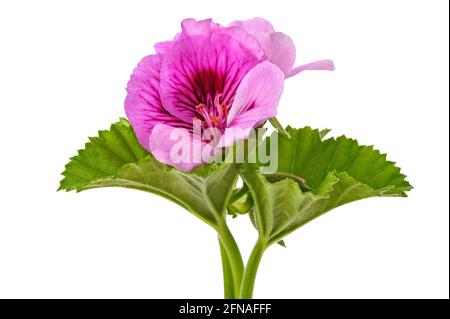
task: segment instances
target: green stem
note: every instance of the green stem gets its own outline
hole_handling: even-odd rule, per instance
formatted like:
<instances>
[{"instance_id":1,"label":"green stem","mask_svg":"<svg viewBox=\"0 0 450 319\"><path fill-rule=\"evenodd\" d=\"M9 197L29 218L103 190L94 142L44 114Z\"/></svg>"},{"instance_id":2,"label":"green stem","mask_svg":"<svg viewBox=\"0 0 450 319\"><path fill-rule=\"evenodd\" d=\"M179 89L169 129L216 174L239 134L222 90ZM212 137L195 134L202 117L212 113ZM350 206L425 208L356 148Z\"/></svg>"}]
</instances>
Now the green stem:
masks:
<instances>
[{"instance_id":1,"label":"green stem","mask_svg":"<svg viewBox=\"0 0 450 319\"><path fill-rule=\"evenodd\" d=\"M224 290L224 295L225 299L234 299L235 297L234 284L233 279L233 275L227 253L219 237L219 243L221 255L222 263L223 274Z\"/></svg>"},{"instance_id":2,"label":"green stem","mask_svg":"<svg viewBox=\"0 0 450 319\"><path fill-rule=\"evenodd\" d=\"M229 277L225 278L225 272L224 275L224 282L226 286L228 281L232 280L233 284L234 296L235 297L239 295L239 290L243 274L244 267L240 251L233 236L225 222L222 222L217 229L219 235L219 239L221 244L221 248L224 250L227 261L230 267L231 272L226 272L231 275L231 279ZM224 260L222 263L224 264ZM223 254L222 259L223 261Z\"/></svg>"},{"instance_id":3,"label":"green stem","mask_svg":"<svg viewBox=\"0 0 450 319\"><path fill-rule=\"evenodd\" d=\"M253 249L246 266L244 274L242 279L242 283L240 291L239 298L246 299L251 299L253 295L253 291L257 272L261 259L266 248L266 246L262 240L258 239Z\"/></svg>"}]
</instances>

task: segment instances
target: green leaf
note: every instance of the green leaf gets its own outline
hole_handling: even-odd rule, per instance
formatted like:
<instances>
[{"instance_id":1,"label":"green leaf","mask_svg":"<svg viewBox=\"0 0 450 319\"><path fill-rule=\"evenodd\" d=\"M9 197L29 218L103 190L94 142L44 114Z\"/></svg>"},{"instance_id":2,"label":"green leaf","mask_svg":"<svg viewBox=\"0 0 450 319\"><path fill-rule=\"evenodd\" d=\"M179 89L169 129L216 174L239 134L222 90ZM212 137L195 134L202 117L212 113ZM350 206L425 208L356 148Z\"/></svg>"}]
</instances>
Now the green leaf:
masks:
<instances>
[{"instance_id":1,"label":"green leaf","mask_svg":"<svg viewBox=\"0 0 450 319\"><path fill-rule=\"evenodd\" d=\"M127 120L122 118L116 123L112 124L109 130L100 131L98 136L89 138L89 142L85 144L84 149L78 151L78 154L70 159L69 163L65 167L65 171L62 173L64 177L60 184L59 190L72 190L76 189L81 190L91 181L111 176L115 174L121 167L128 163L138 162L148 156L149 154L145 149L140 146L130 125Z\"/></svg>"},{"instance_id":2,"label":"green leaf","mask_svg":"<svg viewBox=\"0 0 450 319\"><path fill-rule=\"evenodd\" d=\"M406 196L405 192L410 190L411 186L394 162L386 160L386 154L382 154L371 146L360 146L356 140L341 136L337 138L322 139L323 131L314 130L309 127L298 129L287 127L287 132L291 135L289 139L278 133L278 163L277 174L291 174L300 178L315 192L331 172L345 172L357 181L365 184L384 195L401 196ZM269 144L270 136L265 142Z\"/></svg>"},{"instance_id":3,"label":"green leaf","mask_svg":"<svg viewBox=\"0 0 450 319\"><path fill-rule=\"evenodd\" d=\"M319 134L321 139L324 139L329 132L332 130L330 129L324 129L320 131Z\"/></svg>"},{"instance_id":4,"label":"green leaf","mask_svg":"<svg viewBox=\"0 0 450 319\"><path fill-rule=\"evenodd\" d=\"M288 126L287 131L291 138L278 134L278 169L274 174L286 178L273 180L273 174L264 177L254 169L242 170L241 175L250 191L255 207L251 217L257 226L261 238L265 239L270 244L279 241L285 236L313 219L334 208L353 201L375 196L406 196L406 191L410 190L411 186L394 163L386 160L386 155L381 153L370 146L361 146L354 140L344 136L322 140L323 132L306 127L302 129L294 129ZM302 184L303 179L310 189L306 191ZM257 168L261 164L252 164Z\"/></svg>"},{"instance_id":5,"label":"green leaf","mask_svg":"<svg viewBox=\"0 0 450 319\"><path fill-rule=\"evenodd\" d=\"M232 163L203 165L191 172L184 172L159 162L154 157L141 147L130 124L124 118L113 124L108 131L100 131L98 137L90 138L84 149L79 151L77 156L72 157L62 173L64 177L60 184L60 190L71 190L82 191L88 189L103 187L123 187L141 190L157 194L172 201L181 206L214 227L219 219L225 216L227 203L238 176L238 167Z\"/></svg>"}]
</instances>

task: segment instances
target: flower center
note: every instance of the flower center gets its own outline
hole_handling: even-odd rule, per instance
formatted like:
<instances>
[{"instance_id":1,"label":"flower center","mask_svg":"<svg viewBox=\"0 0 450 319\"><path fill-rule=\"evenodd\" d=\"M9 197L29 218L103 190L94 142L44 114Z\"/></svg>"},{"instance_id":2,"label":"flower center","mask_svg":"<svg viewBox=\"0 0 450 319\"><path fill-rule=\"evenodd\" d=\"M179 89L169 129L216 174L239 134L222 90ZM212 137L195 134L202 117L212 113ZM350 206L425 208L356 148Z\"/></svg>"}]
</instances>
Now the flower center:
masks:
<instances>
[{"instance_id":1,"label":"flower center","mask_svg":"<svg viewBox=\"0 0 450 319\"><path fill-rule=\"evenodd\" d=\"M222 94L217 94L214 99L208 98L206 104L201 103L196 106L196 112L198 116L193 118L193 121L201 125L202 131L208 129L218 129L222 134L227 126L227 121L228 109L226 103L222 99Z\"/></svg>"}]
</instances>

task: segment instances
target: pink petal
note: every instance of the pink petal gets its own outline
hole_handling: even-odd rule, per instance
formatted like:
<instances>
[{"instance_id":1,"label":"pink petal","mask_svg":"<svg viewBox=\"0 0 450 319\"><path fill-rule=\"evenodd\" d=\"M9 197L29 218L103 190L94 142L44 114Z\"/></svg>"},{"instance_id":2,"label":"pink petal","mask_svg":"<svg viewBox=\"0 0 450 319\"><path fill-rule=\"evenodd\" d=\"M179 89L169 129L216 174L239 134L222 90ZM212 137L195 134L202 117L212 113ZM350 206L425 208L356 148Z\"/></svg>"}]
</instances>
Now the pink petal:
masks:
<instances>
[{"instance_id":1,"label":"pink petal","mask_svg":"<svg viewBox=\"0 0 450 319\"><path fill-rule=\"evenodd\" d=\"M211 159L214 154L214 150L212 146L201 141L200 138L196 138L191 134L189 130L164 124L157 124L154 128L149 141L150 149L151 153L158 161L175 167L184 171L189 171ZM201 153L208 154L202 159Z\"/></svg>"},{"instance_id":2,"label":"pink petal","mask_svg":"<svg viewBox=\"0 0 450 319\"><path fill-rule=\"evenodd\" d=\"M189 36L196 35L209 35L215 30L223 28L220 24L214 23L212 19L208 19L197 21L194 19L186 19L181 22L182 29L182 34L185 35Z\"/></svg>"},{"instance_id":3,"label":"pink petal","mask_svg":"<svg viewBox=\"0 0 450 319\"><path fill-rule=\"evenodd\" d=\"M227 27L220 30L216 32L226 34L232 37L238 41L241 47L245 48L247 50L259 60L265 59L265 53L261 45L255 37L240 27Z\"/></svg>"},{"instance_id":4,"label":"pink petal","mask_svg":"<svg viewBox=\"0 0 450 319\"><path fill-rule=\"evenodd\" d=\"M235 21L230 24L230 26L234 26L241 27L255 38L263 49L265 55L269 61L275 64L284 72L286 76L290 73L295 61L296 53L294 44L290 37L280 32L276 32L271 24L267 20L260 18L249 19L251 20L239 21Z\"/></svg>"},{"instance_id":5,"label":"pink petal","mask_svg":"<svg viewBox=\"0 0 450 319\"><path fill-rule=\"evenodd\" d=\"M222 135L220 140L216 147L217 149L225 147L228 147L236 143L237 141L242 140L248 139L250 135L250 133L252 129L251 127L243 128L238 127L235 127L231 128L227 128Z\"/></svg>"},{"instance_id":6,"label":"pink petal","mask_svg":"<svg viewBox=\"0 0 450 319\"><path fill-rule=\"evenodd\" d=\"M159 96L160 75L161 63L161 58L156 55L149 55L140 62L133 72L127 86L127 96L125 102L125 112L134 130L141 145L149 151L148 139L156 123L160 122L183 126L186 125L166 111L162 105Z\"/></svg>"},{"instance_id":7,"label":"pink petal","mask_svg":"<svg viewBox=\"0 0 450 319\"><path fill-rule=\"evenodd\" d=\"M220 146L227 146L239 139L246 138L250 130L272 117L276 115L278 103L282 92L285 77L282 71L275 65L269 62L263 62L254 67L243 79L237 91L234 101L227 119L228 123L228 128L225 132L220 144Z\"/></svg>"},{"instance_id":8,"label":"pink petal","mask_svg":"<svg viewBox=\"0 0 450 319\"><path fill-rule=\"evenodd\" d=\"M246 30L240 26L223 27L219 24L215 23L212 19L200 20L198 21L194 19L186 19L182 21L182 33L175 38L175 40L182 36L205 35L210 35L214 33L226 34L232 37L238 41L242 47L247 49L253 54L260 59L262 59L264 55L263 51L257 40Z\"/></svg>"},{"instance_id":9,"label":"pink petal","mask_svg":"<svg viewBox=\"0 0 450 319\"><path fill-rule=\"evenodd\" d=\"M258 41L263 49L266 56L268 60L278 66L283 72L287 77L291 71L295 61L296 55L296 51L294 43L290 37L280 32L266 33L268 32L257 32L252 35L258 40Z\"/></svg>"},{"instance_id":10,"label":"pink petal","mask_svg":"<svg viewBox=\"0 0 450 319\"><path fill-rule=\"evenodd\" d=\"M154 47L156 51L159 55L163 55L168 53L172 47L173 43L173 41L162 41L164 42L159 42L154 45Z\"/></svg>"},{"instance_id":11,"label":"pink petal","mask_svg":"<svg viewBox=\"0 0 450 319\"><path fill-rule=\"evenodd\" d=\"M177 34L176 34L173 41L167 41L159 42L154 45L155 49L158 54L165 54L169 53L172 47L174 42L178 40L183 36L202 35L208 35L218 30L224 28L220 24L214 23L212 19L207 19L198 21L194 19L184 19L181 23L182 32Z\"/></svg>"},{"instance_id":12,"label":"pink petal","mask_svg":"<svg viewBox=\"0 0 450 319\"><path fill-rule=\"evenodd\" d=\"M183 37L174 43L171 52L165 56L162 64L160 92L161 100L164 106L170 113L188 123L192 124L193 117L197 117L196 106L202 103L207 105L209 100L213 100L217 94L222 94L223 101L230 106L237 89L245 74L259 62L258 58L242 47L236 39L228 35L219 33L214 33L207 36L195 36Z\"/></svg>"},{"instance_id":13,"label":"pink petal","mask_svg":"<svg viewBox=\"0 0 450 319\"><path fill-rule=\"evenodd\" d=\"M332 60L320 60L311 63L296 67L291 71L287 77L291 77L296 75L301 72L307 70L323 70L334 71L335 69L334 64Z\"/></svg>"},{"instance_id":14,"label":"pink petal","mask_svg":"<svg viewBox=\"0 0 450 319\"><path fill-rule=\"evenodd\" d=\"M265 19L256 17L256 18L251 19L242 21L234 21L228 26L236 26L244 28L248 33L253 34L257 32L261 32L272 33L274 32L274 29L271 23Z\"/></svg>"},{"instance_id":15,"label":"pink petal","mask_svg":"<svg viewBox=\"0 0 450 319\"><path fill-rule=\"evenodd\" d=\"M174 43L182 37L185 36L189 36L191 32L193 36L194 35L198 35L203 33L208 34L207 30L210 30L209 26L213 23L211 19L198 21L198 22L194 19L186 19L181 22L181 26L182 32L178 33L174 36L173 40L169 41L158 42L153 46L158 54L163 55L169 53L172 48Z\"/></svg>"}]
</instances>

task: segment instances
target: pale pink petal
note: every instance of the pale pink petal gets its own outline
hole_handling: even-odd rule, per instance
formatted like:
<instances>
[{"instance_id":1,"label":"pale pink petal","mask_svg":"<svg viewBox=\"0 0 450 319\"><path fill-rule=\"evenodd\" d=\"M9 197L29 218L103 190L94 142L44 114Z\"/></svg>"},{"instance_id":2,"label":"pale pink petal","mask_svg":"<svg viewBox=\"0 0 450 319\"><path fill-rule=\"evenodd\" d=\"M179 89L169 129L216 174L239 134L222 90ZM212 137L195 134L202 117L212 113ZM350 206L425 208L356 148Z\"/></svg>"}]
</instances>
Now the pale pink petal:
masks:
<instances>
[{"instance_id":1,"label":"pale pink petal","mask_svg":"<svg viewBox=\"0 0 450 319\"><path fill-rule=\"evenodd\" d=\"M173 43L173 41L162 41L164 42L159 42L154 45L154 47L157 53L161 55L167 54L171 50Z\"/></svg>"},{"instance_id":2,"label":"pale pink petal","mask_svg":"<svg viewBox=\"0 0 450 319\"><path fill-rule=\"evenodd\" d=\"M240 140L245 140L249 138L252 128L227 128L222 135L220 140L218 144L216 146L217 149L231 146Z\"/></svg>"},{"instance_id":3,"label":"pale pink petal","mask_svg":"<svg viewBox=\"0 0 450 319\"><path fill-rule=\"evenodd\" d=\"M258 58L261 59L264 57L264 53L260 45L256 39L246 30L243 27L239 26L224 27L219 24L215 23L212 19L200 20L198 21L194 19L186 19L182 21L182 33L175 37L174 41L178 40L181 36L210 35L214 33L226 34L236 39L241 46L249 51Z\"/></svg>"},{"instance_id":4,"label":"pale pink petal","mask_svg":"<svg viewBox=\"0 0 450 319\"><path fill-rule=\"evenodd\" d=\"M192 36L195 35L208 35L212 33L213 31L218 29L223 28L220 24L214 23L212 19L207 19L198 21L194 19L186 19L181 22L182 29L182 35Z\"/></svg>"},{"instance_id":5,"label":"pale pink petal","mask_svg":"<svg viewBox=\"0 0 450 319\"><path fill-rule=\"evenodd\" d=\"M206 161L210 160L214 153L212 146L203 142L198 138L194 138L190 131L185 129L163 124L157 124L154 128L149 140L150 150L152 154L158 161L175 167L184 171L189 171L202 164ZM206 154L202 159L201 153Z\"/></svg>"},{"instance_id":6,"label":"pale pink petal","mask_svg":"<svg viewBox=\"0 0 450 319\"><path fill-rule=\"evenodd\" d=\"M271 23L265 19L256 17L256 18L251 19L242 21L234 21L228 26L235 26L244 28L248 33L253 34L257 32L261 32L272 33L274 32L274 29Z\"/></svg>"},{"instance_id":7,"label":"pale pink petal","mask_svg":"<svg viewBox=\"0 0 450 319\"><path fill-rule=\"evenodd\" d=\"M265 53L261 45L255 37L240 27L227 27L216 31L217 33L221 33L229 35L238 41L241 47L247 50L259 60L265 59Z\"/></svg>"},{"instance_id":8,"label":"pale pink petal","mask_svg":"<svg viewBox=\"0 0 450 319\"><path fill-rule=\"evenodd\" d=\"M334 64L332 60L320 60L318 61L317 61L300 66L296 67L291 71L287 77L291 77L296 75L301 72L307 70L323 70L334 71L335 69Z\"/></svg>"},{"instance_id":9,"label":"pale pink petal","mask_svg":"<svg viewBox=\"0 0 450 319\"><path fill-rule=\"evenodd\" d=\"M290 73L295 61L296 53L294 44L290 37L280 32L276 32L271 24L267 20L260 18L249 19L251 20L239 21L235 21L230 24L230 26L235 26L243 29L255 38L263 50L266 57L269 61L275 64L284 72L286 76Z\"/></svg>"},{"instance_id":10,"label":"pale pink petal","mask_svg":"<svg viewBox=\"0 0 450 319\"><path fill-rule=\"evenodd\" d=\"M149 151L148 140L154 126L160 122L172 125L186 127L184 123L165 110L161 103L159 95L161 61L161 57L156 55L149 55L141 60L133 72L127 86L127 96L125 102L125 112L132 126L141 145Z\"/></svg>"},{"instance_id":11,"label":"pale pink petal","mask_svg":"<svg viewBox=\"0 0 450 319\"><path fill-rule=\"evenodd\" d=\"M237 139L245 138L250 130L272 117L276 115L278 103L282 92L285 77L282 71L275 65L266 61L254 67L243 79L237 91L234 101L227 119L228 125L228 133L226 129L220 146L228 146Z\"/></svg>"},{"instance_id":12,"label":"pale pink petal","mask_svg":"<svg viewBox=\"0 0 450 319\"><path fill-rule=\"evenodd\" d=\"M167 41L159 42L154 45L155 49L158 54L166 54L170 52L175 41L179 40L182 36L203 35L208 35L218 30L224 28L220 24L214 23L212 19L207 19L198 21L194 19L184 19L181 23L182 32L177 34L172 41Z\"/></svg>"},{"instance_id":13,"label":"pale pink petal","mask_svg":"<svg viewBox=\"0 0 450 319\"><path fill-rule=\"evenodd\" d=\"M174 43L171 52L164 57L161 72L160 94L163 105L170 113L188 123L192 123L193 118L199 117L195 107L200 104L209 105L216 95L221 94L223 103L230 106L238 87L245 74L259 62L258 58L242 47L236 39L226 34L215 33L207 36L198 36L183 37Z\"/></svg>"},{"instance_id":14,"label":"pale pink petal","mask_svg":"<svg viewBox=\"0 0 450 319\"><path fill-rule=\"evenodd\" d=\"M273 63L279 67L283 72L287 77L291 71L295 61L296 55L296 51L294 43L290 37L280 32L267 33L265 32L257 32L252 35L258 40L258 41L264 51L265 55L269 61Z\"/></svg>"}]
</instances>

